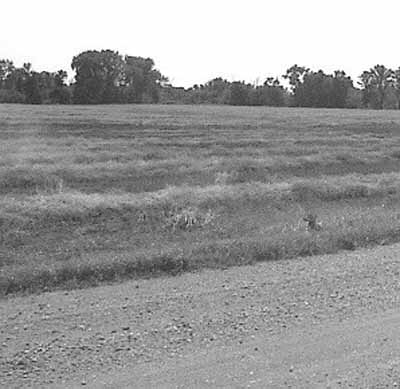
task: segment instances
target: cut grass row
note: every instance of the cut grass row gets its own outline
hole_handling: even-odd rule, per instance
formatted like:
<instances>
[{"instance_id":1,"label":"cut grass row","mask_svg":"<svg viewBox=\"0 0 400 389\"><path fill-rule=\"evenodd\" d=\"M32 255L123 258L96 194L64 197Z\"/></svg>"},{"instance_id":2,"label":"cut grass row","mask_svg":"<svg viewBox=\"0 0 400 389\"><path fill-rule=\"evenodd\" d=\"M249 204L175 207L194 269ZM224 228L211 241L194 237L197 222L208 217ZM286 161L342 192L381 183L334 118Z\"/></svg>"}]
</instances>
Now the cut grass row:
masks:
<instances>
[{"instance_id":1,"label":"cut grass row","mask_svg":"<svg viewBox=\"0 0 400 389\"><path fill-rule=\"evenodd\" d=\"M342 176L328 176L318 179L304 179L294 177L290 180L271 183L256 182L237 184L228 184L224 183L207 186L170 186L159 191L151 192L132 193L117 191L111 191L103 193L85 193L77 191L65 191L56 189L57 180L54 184L54 190L39 192L35 195L22 197L4 196L0 199L1 212L0 219L4 215L12 213L27 216L33 218L43 215L47 218L55 217L68 218L68 214L78 218L80 214L84 218L93 211L106 210L144 210L162 206L176 206L181 207L194 205L204 207L242 200L254 201L259 200L276 203L290 201L300 202L309 200L332 201L363 198L375 198L391 196L400 196L400 173L389 173L387 174L352 175Z\"/></svg>"},{"instance_id":2,"label":"cut grass row","mask_svg":"<svg viewBox=\"0 0 400 389\"><path fill-rule=\"evenodd\" d=\"M328 158L317 160L300 159L296 161L285 160L275 163L266 159L260 159L238 158L234 160L217 158L194 162L189 161L162 161L148 165L120 163L115 162L107 164L93 165L38 166L32 167L25 166L0 168L0 195L32 194L57 190L61 186L67 189L76 190L89 193L113 190L120 190L135 193L158 191L168 186L188 185L193 186L208 186L221 183L226 184L249 183L255 182L270 183L281 181L289 181L296 177L311 178L319 178L327 176L358 174L368 175L375 174L385 174L400 171L400 158L376 158L369 161L346 155L333 161Z\"/></svg>"}]
</instances>

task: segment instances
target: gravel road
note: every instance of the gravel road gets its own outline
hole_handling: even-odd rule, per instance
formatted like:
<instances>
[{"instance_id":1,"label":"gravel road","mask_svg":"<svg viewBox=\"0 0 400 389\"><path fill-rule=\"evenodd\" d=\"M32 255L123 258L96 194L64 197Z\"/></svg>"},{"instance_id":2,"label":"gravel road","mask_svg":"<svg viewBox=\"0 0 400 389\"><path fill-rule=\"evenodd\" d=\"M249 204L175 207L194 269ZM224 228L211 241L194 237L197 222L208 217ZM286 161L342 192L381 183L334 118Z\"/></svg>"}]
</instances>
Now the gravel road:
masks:
<instances>
[{"instance_id":1,"label":"gravel road","mask_svg":"<svg viewBox=\"0 0 400 389\"><path fill-rule=\"evenodd\" d=\"M84 290L64 291L25 297L15 297L0 301L0 386L6 388L29 387L133 387L239 387L356 387L400 387L400 244L332 255L319 256L211 271L184 274L180 276L134 281Z\"/></svg>"}]
</instances>

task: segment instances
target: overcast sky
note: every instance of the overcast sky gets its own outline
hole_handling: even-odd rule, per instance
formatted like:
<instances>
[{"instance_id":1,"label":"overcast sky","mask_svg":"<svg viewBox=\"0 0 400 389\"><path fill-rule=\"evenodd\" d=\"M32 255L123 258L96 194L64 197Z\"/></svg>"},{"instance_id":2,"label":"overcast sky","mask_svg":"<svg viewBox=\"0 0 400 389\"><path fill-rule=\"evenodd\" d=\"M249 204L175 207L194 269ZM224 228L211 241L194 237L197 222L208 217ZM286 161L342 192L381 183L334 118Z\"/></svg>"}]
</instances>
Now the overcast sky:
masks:
<instances>
[{"instance_id":1,"label":"overcast sky","mask_svg":"<svg viewBox=\"0 0 400 389\"><path fill-rule=\"evenodd\" d=\"M0 58L11 58L19 67L24 62L31 62L35 70L47 70L54 71L62 68L69 71L72 57L82 51L90 49L112 49L124 54L154 58L157 67L177 86L190 86L196 83L203 83L217 76L221 76L230 80L262 81L268 76L279 76L294 63L330 72L336 69L343 69L355 79L363 70L379 63L395 68L400 67L399 29L400 7L395 0L263 0L106 0L10 0L0 2Z\"/></svg>"}]
</instances>

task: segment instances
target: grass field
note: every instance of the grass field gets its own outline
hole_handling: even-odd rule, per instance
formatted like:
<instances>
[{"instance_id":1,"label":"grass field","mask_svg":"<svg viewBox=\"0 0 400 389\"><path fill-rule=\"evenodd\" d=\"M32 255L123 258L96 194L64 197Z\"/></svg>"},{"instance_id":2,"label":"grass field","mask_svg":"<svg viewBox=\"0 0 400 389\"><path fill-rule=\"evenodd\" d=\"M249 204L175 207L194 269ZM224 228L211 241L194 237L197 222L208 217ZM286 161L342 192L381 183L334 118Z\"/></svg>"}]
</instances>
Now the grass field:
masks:
<instances>
[{"instance_id":1,"label":"grass field","mask_svg":"<svg viewBox=\"0 0 400 389\"><path fill-rule=\"evenodd\" d=\"M375 244L385 244L400 240L400 112L392 111L289 109L200 106L133 106L57 107L0 105L0 295L21 292L29 293L58 288L72 288L131 278L198 269L204 267L222 267L350 249ZM308 230L303 218L307 213L314 213L323 226L320 231Z\"/></svg>"}]
</instances>

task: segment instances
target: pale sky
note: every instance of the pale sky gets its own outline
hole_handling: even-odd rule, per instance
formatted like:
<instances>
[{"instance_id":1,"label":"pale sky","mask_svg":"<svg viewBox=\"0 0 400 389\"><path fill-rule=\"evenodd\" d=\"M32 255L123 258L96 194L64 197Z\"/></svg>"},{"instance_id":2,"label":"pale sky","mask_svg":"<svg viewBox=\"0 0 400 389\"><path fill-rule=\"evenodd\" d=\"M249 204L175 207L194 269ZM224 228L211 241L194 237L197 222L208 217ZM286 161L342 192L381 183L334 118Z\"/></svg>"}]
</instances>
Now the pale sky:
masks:
<instances>
[{"instance_id":1,"label":"pale sky","mask_svg":"<svg viewBox=\"0 0 400 389\"><path fill-rule=\"evenodd\" d=\"M46 70L53 71L61 68L71 72L70 65L73 56L87 49L112 49L124 54L154 58L158 69L171 80L175 86L191 86L195 83L203 83L218 76L231 80L262 81L268 76L278 76L295 63L328 72L341 68L355 79L364 70L378 63L394 68L400 67L400 51L398 43L400 2L389 0L372 1L368 0L248 0L244 1L226 0L66 0L0 0L0 58L12 59L18 67L24 62L31 62L36 71Z\"/></svg>"}]
</instances>

